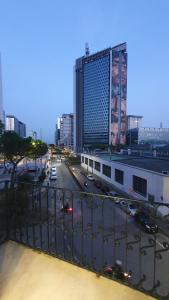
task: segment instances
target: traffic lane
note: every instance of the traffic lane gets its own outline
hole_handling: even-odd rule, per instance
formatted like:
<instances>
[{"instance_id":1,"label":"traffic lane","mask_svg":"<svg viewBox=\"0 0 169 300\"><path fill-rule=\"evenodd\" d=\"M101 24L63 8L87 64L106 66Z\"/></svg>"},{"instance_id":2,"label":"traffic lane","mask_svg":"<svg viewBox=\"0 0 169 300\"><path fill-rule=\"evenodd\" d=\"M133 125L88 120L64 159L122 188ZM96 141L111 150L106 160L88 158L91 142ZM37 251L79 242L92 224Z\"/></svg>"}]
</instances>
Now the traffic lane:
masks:
<instances>
[{"instance_id":1,"label":"traffic lane","mask_svg":"<svg viewBox=\"0 0 169 300\"><path fill-rule=\"evenodd\" d=\"M101 190L94 186L94 181L88 180L86 176L85 176L80 173L81 172L81 168L80 170L79 168L74 166L75 167L71 167L71 169L74 175L80 183L84 188L85 193L86 192L89 192L97 194L104 194L101 191ZM86 182L87 182L87 187L83 184Z\"/></svg>"},{"instance_id":2,"label":"traffic lane","mask_svg":"<svg viewBox=\"0 0 169 300\"><path fill-rule=\"evenodd\" d=\"M51 167L54 166L56 166L57 174L58 178L53 184L52 182L52 186L59 188L65 188L75 190L80 190L79 187L73 177L70 173L68 169L64 163L63 162L59 163L57 161L53 161Z\"/></svg>"},{"instance_id":3,"label":"traffic lane","mask_svg":"<svg viewBox=\"0 0 169 300\"><path fill-rule=\"evenodd\" d=\"M107 222L106 226L101 226L102 219L100 219L100 223L99 225L93 217L93 223L96 226L91 226L91 210L88 215L84 207L83 212L83 229L85 233L83 244L84 244L84 250L83 250L85 259L89 264L93 263L93 258L95 261L95 267L99 268L104 264L111 264L115 262L115 259L120 259L127 270L132 270L133 275L132 276L133 283L138 283L144 273L146 275L146 279L143 284L145 288L149 288L154 286L154 259L156 244L151 245L153 240L158 241L159 238L161 238L160 234L156 235L151 235L144 232L136 225L134 219L131 217L129 217L127 223L118 222L120 220L119 216L116 211L117 218L117 222L113 224L114 221L110 213L111 218L106 214L108 221L112 218L112 222ZM155 271L155 276L162 279L163 283L161 286L161 290L164 289L164 282L167 281L164 274L163 275L159 268L158 275ZM147 249L145 254L140 260L140 249ZM102 252L104 246L104 258L102 253L97 251L102 248ZM99 234L99 230L103 229L103 232ZM115 225L114 231L112 230L114 225ZM111 209L108 209L109 214ZM121 216L122 211L119 211ZM94 237L92 242L91 237ZM99 215L98 211L96 215ZM104 245L102 244L104 239ZM118 207L116 210L118 211Z\"/></svg>"}]
</instances>

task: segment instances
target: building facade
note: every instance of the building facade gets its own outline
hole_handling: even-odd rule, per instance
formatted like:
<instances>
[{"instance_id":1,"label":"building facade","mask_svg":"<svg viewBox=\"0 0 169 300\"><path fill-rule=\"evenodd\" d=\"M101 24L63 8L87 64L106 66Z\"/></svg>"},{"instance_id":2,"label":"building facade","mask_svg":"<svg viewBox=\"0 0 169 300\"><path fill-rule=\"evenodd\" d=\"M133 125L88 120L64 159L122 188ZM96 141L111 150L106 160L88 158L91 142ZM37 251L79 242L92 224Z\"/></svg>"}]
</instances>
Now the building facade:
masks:
<instances>
[{"instance_id":1,"label":"building facade","mask_svg":"<svg viewBox=\"0 0 169 300\"><path fill-rule=\"evenodd\" d=\"M26 136L26 125L20 121L13 115L7 115L6 118L6 126L5 124L6 131L15 131L20 137L25 138Z\"/></svg>"},{"instance_id":2,"label":"building facade","mask_svg":"<svg viewBox=\"0 0 169 300\"><path fill-rule=\"evenodd\" d=\"M127 130L133 129L136 128L140 128L141 126L142 118L143 118L142 116L132 115L128 115L127 118Z\"/></svg>"},{"instance_id":3,"label":"building facade","mask_svg":"<svg viewBox=\"0 0 169 300\"><path fill-rule=\"evenodd\" d=\"M126 135L127 140L127 143L132 145L137 144L141 144L164 145L169 144L169 128L157 128L145 127L141 127L139 128L135 128L127 131L127 137Z\"/></svg>"},{"instance_id":4,"label":"building facade","mask_svg":"<svg viewBox=\"0 0 169 300\"><path fill-rule=\"evenodd\" d=\"M96 145L100 144L109 145L125 144L126 126L126 109L127 87L127 60L126 43L124 43L111 48L109 48L91 55L88 53L84 56L76 60L74 71L74 136L75 152L82 152L83 148L92 145Z\"/></svg>"},{"instance_id":5,"label":"building facade","mask_svg":"<svg viewBox=\"0 0 169 300\"><path fill-rule=\"evenodd\" d=\"M23 138L27 137L26 136L26 125L20 121L19 122L19 136Z\"/></svg>"},{"instance_id":6,"label":"building facade","mask_svg":"<svg viewBox=\"0 0 169 300\"><path fill-rule=\"evenodd\" d=\"M86 154L81 154L81 164L87 171L96 175L108 183L112 185L112 189L116 189L118 192L133 198L143 200L148 200L154 202L169 203L169 160L164 160L149 158L132 158L120 157L114 156L110 157L104 156L94 156Z\"/></svg>"},{"instance_id":7,"label":"building facade","mask_svg":"<svg viewBox=\"0 0 169 300\"><path fill-rule=\"evenodd\" d=\"M71 114L63 114L61 118L60 119L60 136L59 145L69 149L73 149L73 114L69 113Z\"/></svg>"}]
</instances>

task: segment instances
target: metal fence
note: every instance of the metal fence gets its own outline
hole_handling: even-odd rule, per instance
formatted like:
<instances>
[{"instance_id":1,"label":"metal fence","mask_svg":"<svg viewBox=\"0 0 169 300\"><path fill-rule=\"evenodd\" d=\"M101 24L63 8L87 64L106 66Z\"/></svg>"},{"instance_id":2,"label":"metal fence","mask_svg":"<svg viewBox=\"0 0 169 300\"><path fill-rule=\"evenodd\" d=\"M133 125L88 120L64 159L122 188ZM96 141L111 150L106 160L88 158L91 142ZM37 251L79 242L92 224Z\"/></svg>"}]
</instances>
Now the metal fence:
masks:
<instances>
[{"instance_id":1,"label":"metal fence","mask_svg":"<svg viewBox=\"0 0 169 300\"><path fill-rule=\"evenodd\" d=\"M42 251L92 271L96 272L98 276L103 275L150 294L159 299L169 299L169 237L167 234L167 228L162 219L156 217L156 210L145 206L142 202L123 199L119 200L108 196L96 195L77 191L34 185L23 184L19 186L16 185L10 190L6 184L6 190L2 191L1 203L5 198L7 210L3 216L0 223L1 228L0 232L5 234L3 240L5 240L8 232L8 238L23 244ZM137 210L144 211L151 216L151 221L157 223L159 228L157 233L148 233L144 227L136 221L134 216L130 215L126 202L134 203ZM121 263L120 269L120 273L115 269L117 264ZM5 223L4 215L8 218Z\"/></svg>"}]
</instances>

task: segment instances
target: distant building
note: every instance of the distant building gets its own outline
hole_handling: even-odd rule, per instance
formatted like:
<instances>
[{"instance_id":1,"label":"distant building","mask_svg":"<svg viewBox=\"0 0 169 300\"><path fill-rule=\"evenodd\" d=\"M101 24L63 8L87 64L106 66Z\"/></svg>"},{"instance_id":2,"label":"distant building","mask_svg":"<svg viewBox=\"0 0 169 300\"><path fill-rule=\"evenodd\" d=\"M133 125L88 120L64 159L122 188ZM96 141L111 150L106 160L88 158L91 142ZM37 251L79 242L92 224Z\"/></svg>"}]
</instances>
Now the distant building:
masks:
<instances>
[{"instance_id":1,"label":"distant building","mask_svg":"<svg viewBox=\"0 0 169 300\"><path fill-rule=\"evenodd\" d=\"M32 137L34 140L37 140L37 132L33 130L30 130L30 133L29 131L28 136Z\"/></svg>"},{"instance_id":2,"label":"distant building","mask_svg":"<svg viewBox=\"0 0 169 300\"><path fill-rule=\"evenodd\" d=\"M127 130L133 129L136 128L140 128L141 126L142 118L143 118L142 116L132 115L128 115L127 118Z\"/></svg>"},{"instance_id":3,"label":"distant building","mask_svg":"<svg viewBox=\"0 0 169 300\"><path fill-rule=\"evenodd\" d=\"M20 136L23 138L26 137L26 125L20 121L13 115L7 115L6 118L6 123L5 127L6 131L14 131Z\"/></svg>"},{"instance_id":4,"label":"distant building","mask_svg":"<svg viewBox=\"0 0 169 300\"><path fill-rule=\"evenodd\" d=\"M126 137L128 146L129 145L140 144L144 144L161 145L159 144L164 145L169 143L169 128L157 128L145 127L141 127L139 128L135 128L127 131L127 135Z\"/></svg>"},{"instance_id":5,"label":"distant building","mask_svg":"<svg viewBox=\"0 0 169 300\"><path fill-rule=\"evenodd\" d=\"M85 56L78 58L75 63L74 72L74 150L79 153L82 152L84 147L89 147L93 145L110 145L125 144L126 126L126 109L127 87L127 58L126 43L124 43L113 47L109 48L90 55L89 50L87 46Z\"/></svg>"},{"instance_id":6,"label":"distant building","mask_svg":"<svg viewBox=\"0 0 169 300\"><path fill-rule=\"evenodd\" d=\"M71 114L63 114L61 118L60 119L60 138L59 143L60 145L70 149L73 149L73 114L69 113Z\"/></svg>"},{"instance_id":7,"label":"distant building","mask_svg":"<svg viewBox=\"0 0 169 300\"><path fill-rule=\"evenodd\" d=\"M6 126L6 131L15 131L19 136L19 122L17 118L13 115L7 115L6 118L6 124L5 128Z\"/></svg>"},{"instance_id":8,"label":"distant building","mask_svg":"<svg viewBox=\"0 0 169 300\"><path fill-rule=\"evenodd\" d=\"M61 117L57 118L55 129L55 145L58 146L60 145L60 128L61 118L59 118Z\"/></svg>"},{"instance_id":9,"label":"distant building","mask_svg":"<svg viewBox=\"0 0 169 300\"><path fill-rule=\"evenodd\" d=\"M19 122L19 136L23 138L27 137L26 136L26 125L20 121Z\"/></svg>"},{"instance_id":10,"label":"distant building","mask_svg":"<svg viewBox=\"0 0 169 300\"><path fill-rule=\"evenodd\" d=\"M0 55L0 119L1 121L4 125L5 127L5 113L3 109L3 99L2 84L2 76L1 61L1 53Z\"/></svg>"}]
</instances>

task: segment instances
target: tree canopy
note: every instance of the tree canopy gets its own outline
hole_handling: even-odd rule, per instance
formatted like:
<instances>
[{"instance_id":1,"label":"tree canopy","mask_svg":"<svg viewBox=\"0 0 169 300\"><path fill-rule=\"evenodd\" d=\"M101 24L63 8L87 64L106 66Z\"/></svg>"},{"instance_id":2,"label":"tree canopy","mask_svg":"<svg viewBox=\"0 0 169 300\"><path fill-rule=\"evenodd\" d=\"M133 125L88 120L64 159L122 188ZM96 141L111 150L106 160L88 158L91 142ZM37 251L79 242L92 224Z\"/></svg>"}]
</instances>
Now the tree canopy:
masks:
<instances>
[{"instance_id":1,"label":"tree canopy","mask_svg":"<svg viewBox=\"0 0 169 300\"><path fill-rule=\"evenodd\" d=\"M15 170L18 164L23 158L28 157L35 159L46 154L48 150L48 149L47 145L39 140L35 141L31 137L25 138L20 137L18 134L13 131L5 131L0 137L0 153L4 155L5 160L6 160L12 164L13 166L11 174L11 183L12 181L13 183L14 179Z\"/></svg>"}]
</instances>

